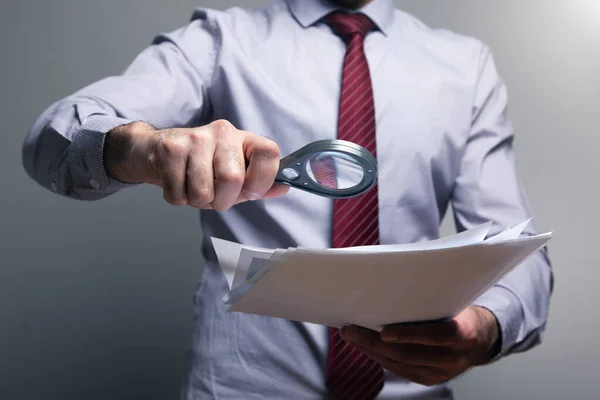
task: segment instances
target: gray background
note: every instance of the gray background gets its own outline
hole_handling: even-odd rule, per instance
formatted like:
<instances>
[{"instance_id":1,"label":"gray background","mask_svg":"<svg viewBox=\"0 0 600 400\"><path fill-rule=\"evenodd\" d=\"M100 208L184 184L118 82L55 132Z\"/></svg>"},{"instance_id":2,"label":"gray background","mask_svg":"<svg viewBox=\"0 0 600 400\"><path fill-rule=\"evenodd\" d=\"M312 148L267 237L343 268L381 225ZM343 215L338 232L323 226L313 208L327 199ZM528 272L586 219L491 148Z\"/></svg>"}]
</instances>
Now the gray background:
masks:
<instances>
[{"instance_id":1,"label":"gray background","mask_svg":"<svg viewBox=\"0 0 600 400\"><path fill-rule=\"evenodd\" d=\"M225 7L236 4L251 6L263 1L143 0L2 0L0 7L0 127L0 399L15 400L58 399L175 399L185 370L185 356L191 333L191 296L202 267L197 213L192 209L172 207L163 202L158 188L140 186L94 204L60 198L40 188L26 176L21 166L21 143L32 122L50 103L99 78L120 72L157 32L171 30L187 22L194 6ZM600 276L596 255L599 212L597 207L600 133L600 1L596 0L426 0L404 0L396 3L432 25L479 37L490 45L510 90L512 115L518 134L517 147L520 173L543 229L557 232L551 250L557 281L546 338L541 348L468 373L455 384L458 399L599 399L600 353L595 339L600 331L598 283ZM453 226L446 220L442 232L449 233Z\"/></svg>"}]
</instances>

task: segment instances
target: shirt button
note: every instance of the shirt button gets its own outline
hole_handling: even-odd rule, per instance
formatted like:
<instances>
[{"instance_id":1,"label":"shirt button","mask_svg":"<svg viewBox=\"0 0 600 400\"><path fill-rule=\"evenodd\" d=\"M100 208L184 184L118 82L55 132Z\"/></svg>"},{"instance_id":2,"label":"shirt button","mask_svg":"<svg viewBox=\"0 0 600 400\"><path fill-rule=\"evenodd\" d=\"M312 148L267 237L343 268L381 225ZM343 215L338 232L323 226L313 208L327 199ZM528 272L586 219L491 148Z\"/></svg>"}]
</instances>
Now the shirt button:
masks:
<instances>
[{"instance_id":1,"label":"shirt button","mask_svg":"<svg viewBox=\"0 0 600 400\"><path fill-rule=\"evenodd\" d=\"M97 190L100 189L101 185L100 184L97 180L93 179L89 181L90 186L95 189Z\"/></svg>"},{"instance_id":2,"label":"shirt button","mask_svg":"<svg viewBox=\"0 0 600 400\"><path fill-rule=\"evenodd\" d=\"M52 191L57 192L58 188L55 182L53 180L50 184L50 187Z\"/></svg>"}]
</instances>

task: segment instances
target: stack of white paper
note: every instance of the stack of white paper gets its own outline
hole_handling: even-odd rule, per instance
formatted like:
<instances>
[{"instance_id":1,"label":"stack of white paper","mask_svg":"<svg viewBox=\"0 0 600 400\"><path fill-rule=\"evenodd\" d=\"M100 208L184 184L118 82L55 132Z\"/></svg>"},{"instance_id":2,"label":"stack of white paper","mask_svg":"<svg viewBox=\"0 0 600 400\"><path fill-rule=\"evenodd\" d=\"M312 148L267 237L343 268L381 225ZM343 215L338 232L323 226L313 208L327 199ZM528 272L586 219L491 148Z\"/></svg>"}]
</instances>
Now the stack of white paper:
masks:
<instances>
[{"instance_id":1,"label":"stack of white paper","mask_svg":"<svg viewBox=\"0 0 600 400\"><path fill-rule=\"evenodd\" d=\"M230 312L241 312L338 327L353 324L379 331L385 325L393 323L436 320L455 316L497 281L550 241L552 233L525 237L520 237L529 220L486 240L491 222L467 231L441 239L410 244L370 246L320 250L299 248L269 249L250 247L212 237L219 263L228 280L231 292L223 299Z\"/></svg>"}]
</instances>

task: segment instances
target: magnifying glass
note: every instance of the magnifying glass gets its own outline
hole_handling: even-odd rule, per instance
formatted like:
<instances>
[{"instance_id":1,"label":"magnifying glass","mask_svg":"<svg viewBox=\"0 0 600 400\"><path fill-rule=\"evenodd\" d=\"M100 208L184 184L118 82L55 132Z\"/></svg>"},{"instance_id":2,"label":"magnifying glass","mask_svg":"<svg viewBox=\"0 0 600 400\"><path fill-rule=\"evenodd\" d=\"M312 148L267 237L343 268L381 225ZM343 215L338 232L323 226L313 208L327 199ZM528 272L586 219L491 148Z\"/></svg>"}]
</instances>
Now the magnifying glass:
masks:
<instances>
[{"instance_id":1,"label":"magnifying glass","mask_svg":"<svg viewBox=\"0 0 600 400\"><path fill-rule=\"evenodd\" d=\"M280 167L275 182L283 184L321 196L338 199L349 198L360 195L370 189L376 181L377 175L377 162L374 156L363 147L348 141L336 139L332 140L322 140L311 143L280 160Z\"/></svg>"}]
</instances>

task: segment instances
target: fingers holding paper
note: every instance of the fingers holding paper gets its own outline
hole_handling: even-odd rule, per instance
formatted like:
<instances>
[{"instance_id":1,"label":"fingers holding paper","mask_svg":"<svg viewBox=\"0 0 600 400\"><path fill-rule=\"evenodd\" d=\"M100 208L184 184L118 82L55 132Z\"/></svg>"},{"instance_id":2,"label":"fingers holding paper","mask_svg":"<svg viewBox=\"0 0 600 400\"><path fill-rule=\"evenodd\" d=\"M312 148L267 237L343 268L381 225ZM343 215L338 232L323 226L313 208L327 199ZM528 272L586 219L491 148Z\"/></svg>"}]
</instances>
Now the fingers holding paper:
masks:
<instances>
[{"instance_id":1,"label":"fingers holding paper","mask_svg":"<svg viewBox=\"0 0 600 400\"><path fill-rule=\"evenodd\" d=\"M461 374L471 367L487 362L499 334L496 318L490 311L480 307L469 307L450 321L425 323L388 325L379 333L359 327L348 327L341 330L342 337L379 363L384 368L397 375L417 383L429 386L445 382Z\"/></svg>"}]
</instances>

